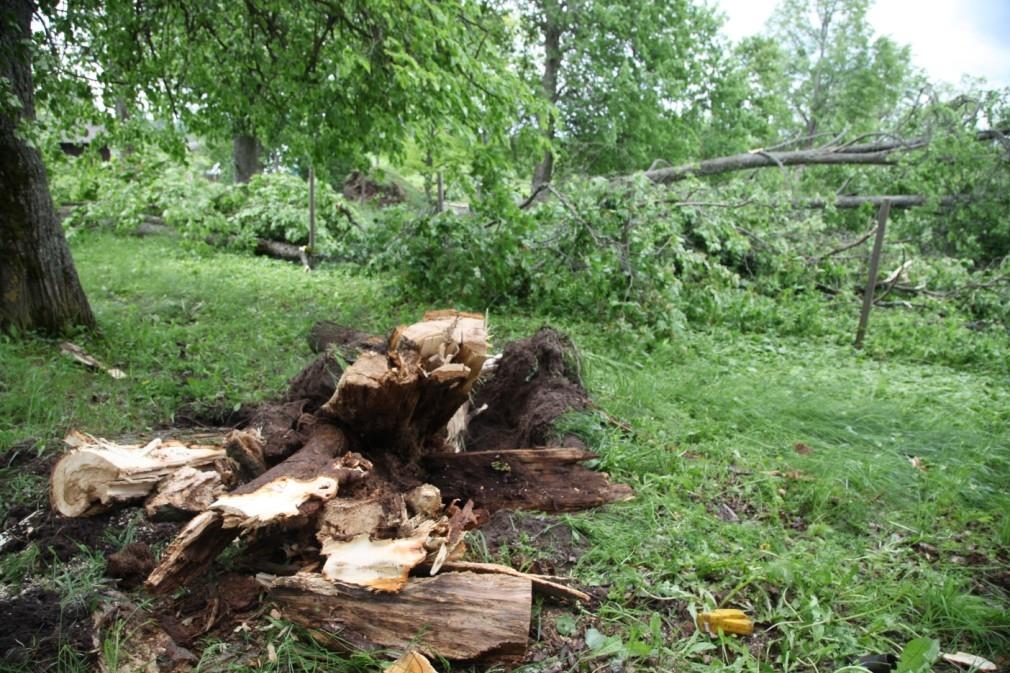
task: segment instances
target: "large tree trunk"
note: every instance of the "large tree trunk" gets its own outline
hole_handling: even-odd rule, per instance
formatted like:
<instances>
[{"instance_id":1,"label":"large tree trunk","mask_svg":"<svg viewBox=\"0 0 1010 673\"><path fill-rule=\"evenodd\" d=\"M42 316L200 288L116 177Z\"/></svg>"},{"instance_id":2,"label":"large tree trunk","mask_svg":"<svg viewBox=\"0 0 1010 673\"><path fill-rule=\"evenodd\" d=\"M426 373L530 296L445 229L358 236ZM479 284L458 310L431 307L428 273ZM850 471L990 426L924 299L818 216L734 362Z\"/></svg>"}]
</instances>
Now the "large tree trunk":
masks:
<instances>
[{"instance_id":1,"label":"large tree trunk","mask_svg":"<svg viewBox=\"0 0 1010 673\"><path fill-rule=\"evenodd\" d=\"M545 58L544 71L542 77L542 91L544 99L553 105L558 99L558 76L562 62L561 39L560 9L554 1L548 0L544 5L544 40ZM535 192L540 186L551 182L553 174L554 156L549 149L540 163L535 166L532 181L532 191ZM553 142L556 130L554 114L549 112L540 128L547 140Z\"/></svg>"},{"instance_id":2,"label":"large tree trunk","mask_svg":"<svg viewBox=\"0 0 1010 673\"><path fill-rule=\"evenodd\" d=\"M233 159L236 184L249 182L252 176L260 172L260 144L255 136L247 132L239 132L234 135L233 142Z\"/></svg>"},{"instance_id":3,"label":"large tree trunk","mask_svg":"<svg viewBox=\"0 0 1010 673\"><path fill-rule=\"evenodd\" d=\"M30 40L32 7L30 0L13 0L0 7L0 79L8 79L21 106L20 112L0 101L0 248L2 255L0 266L0 330L38 330L46 332L61 332L74 325L94 326L94 318L78 277L49 192L47 177L40 153L17 133L19 125L34 118L34 101L30 51L24 45Z\"/></svg>"}]
</instances>

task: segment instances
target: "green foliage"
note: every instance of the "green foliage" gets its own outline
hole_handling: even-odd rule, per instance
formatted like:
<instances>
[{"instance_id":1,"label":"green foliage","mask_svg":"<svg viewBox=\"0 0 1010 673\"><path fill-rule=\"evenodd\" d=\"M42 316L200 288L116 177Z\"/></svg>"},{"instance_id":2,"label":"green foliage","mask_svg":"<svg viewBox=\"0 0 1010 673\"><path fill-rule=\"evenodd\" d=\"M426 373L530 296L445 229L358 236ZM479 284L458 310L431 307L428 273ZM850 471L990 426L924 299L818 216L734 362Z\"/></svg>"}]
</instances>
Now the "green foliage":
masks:
<instances>
[{"instance_id":1,"label":"green foliage","mask_svg":"<svg viewBox=\"0 0 1010 673\"><path fill-rule=\"evenodd\" d=\"M794 128L809 136L822 131L833 134L844 131L877 131L883 119L892 118L898 102L905 95L912 72L909 48L899 46L886 36L873 39L873 29L867 18L870 0L782 0L769 24L771 36L783 46L783 85L789 89L786 98L792 105L793 120L780 120L782 130Z\"/></svg>"},{"instance_id":2,"label":"green foliage","mask_svg":"<svg viewBox=\"0 0 1010 673\"><path fill-rule=\"evenodd\" d=\"M700 137L714 110L725 111L720 100L722 79L732 66L720 55L725 47L718 38L718 21L710 8L689 0L614 2L607 0L580 0L573 2L529 0L515 4L522 30L522 47L518 63L533 87L540 89L548 64L543 48L548 34L558 34L556 91L542 91L554 108L551 122L540 116L540 129L552 127L556 151L562 158L567 173L596 175L628 172L645 168L658 156L676 162L697 153Z\"/></svg>"},{"instance_id":3,"label":"green foliage","mask_svg":"<svg viewBox=\"0 0 1010 673\"><path fill-rule=\"evenodd\" d=\"M159 217L166 226L197 243L210 238L220 244L251 249L259 238L304 245L308 243L308 189L306 181L295 175L280 173L258 174L248 184L228 185L208 180L200 162L185 166L156 153L146 159L135 155L115 161L102 162L93 157L65 160L54 172L52 192L57 203L76 204L63 224L72 232L83 227L110 227L131 234L143 223ZM354 208L328 184L319 182L316 189L317 253L332 254L340 253L349 228L348 212L354 218Z\"/></svg>"},{"instance_id":4,"label":"green foliage","mask_svg":"<svg viewBox=\"0 0 1010 673\"><path fill-rule=\"evenodd\" d=\"M298 176L286 174L262 174L254 176L248 184L237 188L238 194L231 196L237 206L228 219L228 227L243 236L252 236L303 245L308 243L308 188L306 182ZM328 254L338 251L340 239L345 236L349 227L347 217L340 211L351 207L328 184L320 183L316 187L317 251Z\"/></svg>"}]
</instances>

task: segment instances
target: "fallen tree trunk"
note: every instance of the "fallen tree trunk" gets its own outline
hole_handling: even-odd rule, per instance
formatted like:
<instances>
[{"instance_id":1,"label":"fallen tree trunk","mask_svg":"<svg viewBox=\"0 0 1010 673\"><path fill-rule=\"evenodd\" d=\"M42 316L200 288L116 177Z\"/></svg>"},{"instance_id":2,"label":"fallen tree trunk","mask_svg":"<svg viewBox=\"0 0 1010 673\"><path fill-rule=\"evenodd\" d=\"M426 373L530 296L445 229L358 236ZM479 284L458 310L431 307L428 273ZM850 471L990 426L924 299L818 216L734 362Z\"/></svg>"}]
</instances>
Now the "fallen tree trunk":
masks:
<instances>
[{"instance_id":1,"label":"fallen tree trunk","mask_svg":"<svg viewBox=\"0 0 1010 673\"><path fill-rule=\"evenodd\" d=\"M800 165L834 165L847 164L889 165L895 163L891 158L892 150L882 150L874 152L856 152L814 149L785 152L765 152L761 151L716 158L674 167L656 169L646 172L645 176L651 181L657 184L668 184L695 176L705 176L750 169L769 167L784 167Z\"/></svg>"},{"instance_id":2,"label":"fallen tree trunk","mask_svg":"<svg viewBox=\"0 0 1010 673\"><path fill-rule=\"evenodd\" d=\"M789 201L757 202L751 200L735 201L689 200L670 200L670 204L678 207L691 208L740 208L752 205L769 208L824 209L830 206L839 209L853 209L868 205L879 208L886 200L891 203L892 208L909 208L923 206L930 202L930 197L922 195L843 195L833 199L815 198L796 199ZM968 197L954 196L945 196L938 199L938 206L947 207L970 201Z\"/></svg>"},{"instance_id":3,"label":"fallen tree trunk","mask_svg":"<svg viewBox=\"0 0 1010 673\"><path fill-rule=\"evenodd\" d=\"M706 176L756 168L808 165L889 165L895 163L891 156L897 152L918 150L928 146L930 138L905 139L888 137L880 141L858 144L840 145L793 151L767 151L760 149L745 153L709 159L682 165L648 170L643 175L656 184L669 184L694 176ZM975 138L980 141L999 139L1006 131L992 129L979 131Z\"/></svg>"},{"instance_id":4,"label":"fallen tree trunk","mask_svg":"<svg viewBox=\"0 0 1010 673\"><path fill-rule=\"evenodd\" d=\"M885 201L890 203L892 208L908 208L922 206L930 202L930 197L922 195L849 195L836 197L833 202L823 199L807 199L794 202L797 207L812 209L824 209L830 204L839 209L848 209L857 208L867 205L879 208ZM965 199L954 196L946 196L938 199L938 204L945 207L964 201Z\"/></svg>"},{"instance_id":5,"label":"fallen tree trunk","mask_svg":"<svg viewBox=\"0 0 1010 673\"><path fill-rule=\"evenodd\" d=\"M399 593L376 593L362 588L331 582L317 575L304 574L273 579L268 585L269 596L279 607L285 617L310 629L331 633L328 645L365 649L386 648L414 648L429 656L440 656L451 660L513 662L521 660L526 650L532 602L531 582L527 578L498 574L453 573L410 581Z\"/></svg>"}]
</instances>

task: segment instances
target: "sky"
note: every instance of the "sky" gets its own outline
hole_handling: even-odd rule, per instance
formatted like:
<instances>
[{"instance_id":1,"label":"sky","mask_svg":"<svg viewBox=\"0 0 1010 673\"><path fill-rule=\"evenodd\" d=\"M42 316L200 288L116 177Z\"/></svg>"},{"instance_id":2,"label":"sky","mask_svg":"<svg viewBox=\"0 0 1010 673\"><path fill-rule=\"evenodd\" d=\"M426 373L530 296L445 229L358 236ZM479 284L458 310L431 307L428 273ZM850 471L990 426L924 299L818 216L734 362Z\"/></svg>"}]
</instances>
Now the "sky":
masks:
<instances>
[{"instance_id":1,"label":"sky","mask_svg":"<svg viewBox=\"0 0 1010 673\"><path fill-rule=\"evenodd\" d=\"M869 14L869 20L878 34L889 36L897 42L911 47L914 64L924 69L933 80L957 84L964 75L983 77L993 86L1010 86L1010 0L877 0ZM724 32L734 40L759 32L777 4L777 0L710 0L728 17Z\"/></svg>"}]
</instances>

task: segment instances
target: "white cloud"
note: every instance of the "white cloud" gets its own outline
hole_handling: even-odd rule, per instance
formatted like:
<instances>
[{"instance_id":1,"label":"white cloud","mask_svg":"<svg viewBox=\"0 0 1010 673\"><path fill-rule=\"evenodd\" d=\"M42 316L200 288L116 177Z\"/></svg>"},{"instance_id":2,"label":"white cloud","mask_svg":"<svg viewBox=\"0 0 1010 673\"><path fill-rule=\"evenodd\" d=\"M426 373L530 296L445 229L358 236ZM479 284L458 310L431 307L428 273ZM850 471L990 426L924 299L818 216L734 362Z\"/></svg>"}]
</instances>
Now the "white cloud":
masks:
<instances>
[{"instance_id":1,"label":"white cloud","mask_svg":"<svg viewBox=\"0 0 1010 673\"><path fill-rule=\"evenodd\" d=\"M878 34L890 36L900 44L911 46L914 64L924 69L931 79L957 84L963 76L983 77L993 86L1010 86L1010 25L993 26L993 22L1010 21L1004 0L931 0L927 2L908 0L877 0L869 14L869 20ZM724 31L733 41L760 32L777 4L776 0L714 0L714 4L728 17Z\"/></svg>"}]
</instances>

